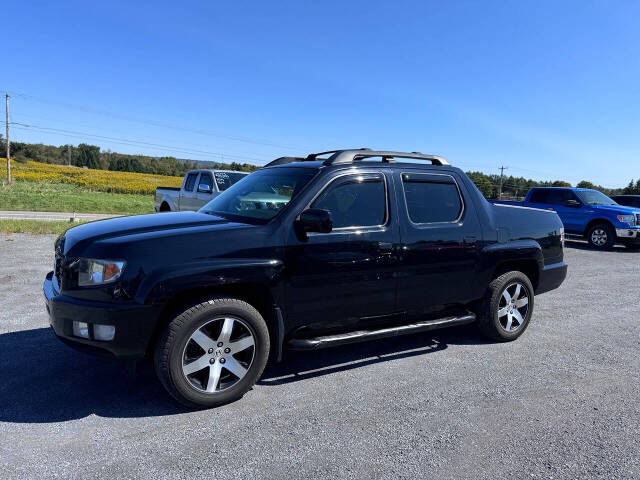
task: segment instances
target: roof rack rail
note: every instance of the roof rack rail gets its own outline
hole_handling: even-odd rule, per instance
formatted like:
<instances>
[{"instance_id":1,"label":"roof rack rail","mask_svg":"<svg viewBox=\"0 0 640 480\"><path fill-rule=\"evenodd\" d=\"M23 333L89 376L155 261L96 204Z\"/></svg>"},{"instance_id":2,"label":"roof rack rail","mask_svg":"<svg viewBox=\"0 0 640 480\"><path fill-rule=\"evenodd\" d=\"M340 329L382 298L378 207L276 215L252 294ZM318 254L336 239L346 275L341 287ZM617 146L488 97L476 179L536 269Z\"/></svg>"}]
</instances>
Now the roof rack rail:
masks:
<instances>
[{"instance_id":1,"label":"roof rack rail","mask_svg":"<svg viewBox=\"0 0 640 480\"><path fill-rule=\"evenodd\" d=\"M323 165L329 165L346 164L364 160L373 157L381 157L383 162L393 163L396 158L403 158L428 161L433 165L446 166L450 165L444 158L434 155L428 155L417 152L378 151L374 151L369 149L362 149L358 150L344 150L336 151L331 157L324 161Z\"/></svg>"},{"instance_id":2,"label":"roof rack rail","mask_svg":"<svg viewBox=\"0 0 640 480\"><path fill-rule=\"evenodd\" d=\"M303 157L298 157L284 156L276 159L268 163L261 168L263 168L284 164L301 161L303 161L306 159Z\"/></svg>"},{"instance_id":3,"label":"roof rack rail","mask_svg":"<svg viewBox=\"0 0 640 480\"><path fill-rule=\"evenodd\" d=\"M388 163L394 162L396 158L403 158L428 161L433 165L444 166L450 165L444 158L434 155L427 155L420 152L375 151L368 148L362 148L358 149L353 149L326 151L307 155L306 157L280 157L266 164L263 168L295 162L313 161L318 160L319 156L331 154L331 156L323 161L323 165L332 165L347 164L365 160L374 157L381 157L383 162Z\"/></svg>"}]
</instances>

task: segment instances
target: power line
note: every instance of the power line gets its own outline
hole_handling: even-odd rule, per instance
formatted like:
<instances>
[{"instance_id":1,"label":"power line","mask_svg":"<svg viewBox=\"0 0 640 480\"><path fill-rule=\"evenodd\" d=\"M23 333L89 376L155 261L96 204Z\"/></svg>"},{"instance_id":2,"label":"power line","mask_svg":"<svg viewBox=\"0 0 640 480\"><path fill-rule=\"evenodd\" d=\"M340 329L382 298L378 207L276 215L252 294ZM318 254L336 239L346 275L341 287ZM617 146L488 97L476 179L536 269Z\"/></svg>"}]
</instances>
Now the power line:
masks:
<instances>
[{"instance_id":1,"label":"power line","mask_svg":"<svg viewBox=\"0 0 640 480\"><path fill-rule=\"evenodd\" d=\"M15 125L28 125L29 128L38 128L38 126L31 123L22 117L34 118L39 120L56 122L56 128L70 132L75 131L76 126L85 129L85 127L102 129L104 127L97 125L90 125L71 122L64 120L59 120L47 117L36 115L20 113L16 119L15 114L11 123ZM221 158L228 156L234 156L241 159L254 159L258 160L253 152L247 153L235 150L233 153L221 152ZM189 149L194 150L199 149L203 150L209 147L201 144L186 142L182 142L177 148L179 150ZM124 139L126 135L131 132L114 131L110 129L108 135L112 138ZM152 138L137 140L130 140L133 142L141 142L154 143L156 140ZM274 154L266 154L265 157L260 157L260 162L265 158L272 158ZM62 124L63 128L58 128L58 124ZM172 145L171 149L176 149L176 147ZM101 136L107 136L101 132ZM42 127L45 128L54 128L52 127ZM92 135L99 135L97 134L89 134Z\"/></svg>"},{"instance_id":2,"label":"power line","mask_svg":"<svg viewBox=\"0 0 640 480\"><path fill-rule=\"evenodd\" d=\"M216 152L187 148L179 148L150 142L146 142L107 136L83 132L34 125L17 122L10 122L20 130L34 130L70 137L96 138L97 139L108 140L115 143L133 146L144 146L157 148L178 153L189 154L199 154L221 158L226 157L238 160L253 160L259 162L265 162L266 158L260 158L248 156L231 154L222 152Z\"/></svg>"},{"instance_id":3,"label":"power line","mask_svg":"<svg viewBox=\"0 0 640 480\"><path fill-rule=\"evenodd\" d=\"M18 92L12 92L12 94L28 100L29 99L44 103L66 107L92 114L105 116L116 119L129 121L161 128L165 128L173 130L178 130L208 136L212 136L229 140L284 149L288 151L295 150L305 151L308 150L299 146L286 145L277 143L262 139L224 134L219 132L215 132L197 129L161 122L155 120L118 114L104 110L48 99Z\"/></svg>"}]
</instances>

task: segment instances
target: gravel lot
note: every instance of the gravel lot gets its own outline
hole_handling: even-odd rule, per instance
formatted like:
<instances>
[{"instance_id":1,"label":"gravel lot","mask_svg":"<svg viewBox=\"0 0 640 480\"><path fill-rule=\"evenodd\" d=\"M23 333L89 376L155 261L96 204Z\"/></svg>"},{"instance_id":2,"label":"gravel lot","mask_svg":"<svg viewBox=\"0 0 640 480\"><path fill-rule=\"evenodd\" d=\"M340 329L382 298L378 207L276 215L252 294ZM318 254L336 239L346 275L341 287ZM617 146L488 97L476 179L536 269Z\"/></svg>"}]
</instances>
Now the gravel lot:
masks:
<instances>
[{"instance_id":1,"label":"gravel lot","mask_svg":"<svg viewBox=\"0 0 640 480\"><path fill-rule=\"evenodd\" d=\"M486 343L469 326L311 353L289 353L283 365L269 368L260 383L240 401L215 410L188 412L169 399L147 365L132 379L119 363L78 354L56 340L49 328L41 291L42 279L52 264L53 236L10 235L0 239L0 478L104 477L207 478L307 478L330 477L373 478L640 478L640 308L640 253L622 250L600 253L574 242L565 249L570 275L559 290L537 297L533 323L521 339L509 344Z\"/></svg>"}]
</instances>

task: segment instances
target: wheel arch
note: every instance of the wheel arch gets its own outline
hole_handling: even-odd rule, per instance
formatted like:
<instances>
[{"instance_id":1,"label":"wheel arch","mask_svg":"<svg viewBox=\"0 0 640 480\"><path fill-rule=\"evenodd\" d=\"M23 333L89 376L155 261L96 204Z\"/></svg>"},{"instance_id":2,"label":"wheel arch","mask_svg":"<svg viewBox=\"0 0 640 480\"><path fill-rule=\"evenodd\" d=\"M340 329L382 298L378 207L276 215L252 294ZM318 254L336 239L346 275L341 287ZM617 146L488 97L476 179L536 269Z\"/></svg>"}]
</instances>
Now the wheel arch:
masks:
<instances>
[{"instance_id":1,"label":"wheel arch","mask_svg":"<svg viewBox=\"0 0 640 480\"><path fill-rule=\"evenodd\" d=\"M583 233L584 236L587 237L589 230L598 224L604 224L608 225L613 231L615 235L615 227L612 222L612 221L606 218L599 217L588 222Z\"/></svg>"},{"instance_id":2,"label":"wheel arch","mask_svg":"<svg viewBox=\"0 0 640 480\"><path fill-rule=\"evenodd\" d=\"M544 255L540 244L535 240L530 239L528 240L518 240L501 243L497 243L489 246L484 249L484 267L481 269L488 273L488 277L484 277L487 284L499 276L509 271L515 270L520 271L525 274L529 278L535 289L538 285L539 281L540 271L544 264Z\"/></svg>"},{"instance_id":3,"label":"wheel arch","mask_svg":"<svg viewBox=\"0 0 640 480\"><path fill-rule=\"evenodd\" d=\"M533 258L529 259L518 259L504 260L497 263L490 280L493 280L501 275L510 271L520 271L528 277L534 288L534 292L537 288L539 283L539 264L537 260Z\"/></svg>"},{"instance_id":4,"label":"wheel arch","mask_svg":"<svg viewBox=\"0 0 640 480\"><path fill-rule=\"evenodd\" d=\"M171 297L164 305L158 317L155 328L149 340L146 350L147 355L152 354L157 341L166 327L172 319L191 306L204 302L216 296L226 296L243 300L255 308L262 316L267 324L274 349L278 351L279 347L275 345L275 341L281 336L278 331L280 327L278 319L278 308L275 300L268 286L260 283L242 283L240 284L201 287L182 290Z\"/></svg>"}]
</instances>

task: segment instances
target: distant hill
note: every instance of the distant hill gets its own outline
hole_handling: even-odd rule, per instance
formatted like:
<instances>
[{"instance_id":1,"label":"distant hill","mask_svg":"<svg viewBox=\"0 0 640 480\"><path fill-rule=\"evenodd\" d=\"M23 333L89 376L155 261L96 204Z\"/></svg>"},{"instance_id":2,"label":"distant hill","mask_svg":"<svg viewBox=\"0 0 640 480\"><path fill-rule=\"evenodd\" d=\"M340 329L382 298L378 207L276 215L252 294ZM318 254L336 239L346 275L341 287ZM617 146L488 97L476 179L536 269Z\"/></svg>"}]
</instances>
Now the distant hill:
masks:
<instances>
[{"instance_id":1,"label":"distant hill","mask_svg":"<svg viewBox=\"0 0 640 480\"><path fill-rule=\"evenodd\" d=\"M51 164L68 165L114 171L123 171L173 176L181 176L189 170L200 167L252 172L260 167L252 164L236 162L228 163L201 160L179 159L172 157L156 157L144 155L133 155L101 150L99 146L84 144L59 146L18 142L11 142L11 148L12 158L19 162L34 161ZM3 139L0 135L0 148L3 152Z\"/></svg>"}]
</instances>

